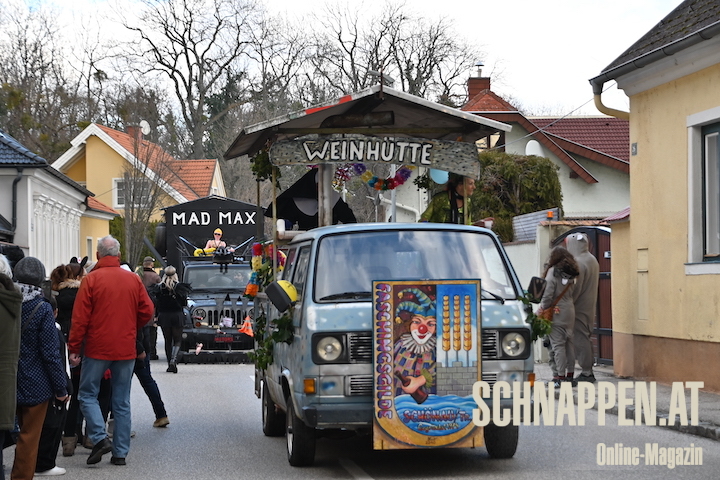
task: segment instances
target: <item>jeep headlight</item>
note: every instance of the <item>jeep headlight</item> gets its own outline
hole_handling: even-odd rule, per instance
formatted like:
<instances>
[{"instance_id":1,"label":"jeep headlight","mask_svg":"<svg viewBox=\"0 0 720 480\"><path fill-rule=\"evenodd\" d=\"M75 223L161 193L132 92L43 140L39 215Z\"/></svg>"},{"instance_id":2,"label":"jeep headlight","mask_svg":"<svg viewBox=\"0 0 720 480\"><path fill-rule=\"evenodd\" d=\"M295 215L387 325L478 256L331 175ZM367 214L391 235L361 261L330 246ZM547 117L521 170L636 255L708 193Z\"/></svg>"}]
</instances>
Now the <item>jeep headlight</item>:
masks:
<instances>
[{"instance_id":1,"label":"jeep headlight","mask_svg":"<svg viewBox=\"0 0 720 480\"><path fill-rule=\"evenodd\" d=\"M203 320L206 318L207 314L206 310L202 309L203 308L199 308L195 310L194 311L192 315L194 319L198 319Z\"/></svg>"},{"instance_id":2,"label":"jeep headlight","mask_svg":"<svg viewBox=\"0 0 720 480\"><path fill-rule=\"evenodd\" d=\"M503 352L506 356L513 357L517 357L524 353L526 346L526 341L524 337L518 332L509 332L504 335L501 342L501 347Z\"/></svg>"}]
</instances>

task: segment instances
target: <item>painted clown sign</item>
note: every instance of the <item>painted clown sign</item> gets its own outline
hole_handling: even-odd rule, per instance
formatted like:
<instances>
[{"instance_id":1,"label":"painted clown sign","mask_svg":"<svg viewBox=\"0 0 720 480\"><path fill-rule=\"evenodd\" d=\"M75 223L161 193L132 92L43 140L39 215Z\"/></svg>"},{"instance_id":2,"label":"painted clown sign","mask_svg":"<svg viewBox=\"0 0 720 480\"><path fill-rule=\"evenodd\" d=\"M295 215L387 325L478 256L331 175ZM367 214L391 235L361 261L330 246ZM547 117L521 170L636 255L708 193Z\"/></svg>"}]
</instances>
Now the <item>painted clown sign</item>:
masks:
<instances>
[{"instance_id":1,"label":"painted clown sign","mask_svg":"<svg viewBox=\"0 0 720 480\"><path fill-rule=\"evenodd\" d=\"M446 281L374 281L373 285L374 331L374 413L373 432L375 449L399 449L406 448L483 446L482 430L472 423L472 412L477 406L472 397L472 384L481 379L480 322L480 280Z\"/></svg>"}]
</instances>

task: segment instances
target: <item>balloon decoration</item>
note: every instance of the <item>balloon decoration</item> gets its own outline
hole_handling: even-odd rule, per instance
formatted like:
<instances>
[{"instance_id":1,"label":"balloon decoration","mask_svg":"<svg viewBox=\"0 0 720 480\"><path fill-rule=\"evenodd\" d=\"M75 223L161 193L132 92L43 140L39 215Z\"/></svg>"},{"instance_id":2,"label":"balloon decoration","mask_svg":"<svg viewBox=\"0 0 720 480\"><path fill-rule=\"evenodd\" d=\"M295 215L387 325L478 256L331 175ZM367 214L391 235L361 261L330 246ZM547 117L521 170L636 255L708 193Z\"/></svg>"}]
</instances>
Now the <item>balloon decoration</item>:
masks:
<instances>
[{"instance_id":1,"label":"balloon decoration","mask_svg":"<svg viewBox=\"0 0 720 480\"><path fill-rule=\"evenodd\" d=\"M436 183L440 185L447 183L450 174L446 171L434 169L430 169L430 176L432 180Z\"/></svg>"},{"instance_id":2,"label":"balloon decoration","mask_svg":"<svg viewBox=\"0 0 720 480\"><path fill-rule=\"evenodd\" d=\"M355 164L348 164L340 166L336 169L333 183L333 187L336 191L341 192L346 182L353 176L358 176L372 188L379 191L393 190L399 186L404 184L410 177L415 166L404 166L397 170L394 176L382 179L372 174L372 172L368 171L365 165L360 162Z\"/></svg>"}]
</instances>

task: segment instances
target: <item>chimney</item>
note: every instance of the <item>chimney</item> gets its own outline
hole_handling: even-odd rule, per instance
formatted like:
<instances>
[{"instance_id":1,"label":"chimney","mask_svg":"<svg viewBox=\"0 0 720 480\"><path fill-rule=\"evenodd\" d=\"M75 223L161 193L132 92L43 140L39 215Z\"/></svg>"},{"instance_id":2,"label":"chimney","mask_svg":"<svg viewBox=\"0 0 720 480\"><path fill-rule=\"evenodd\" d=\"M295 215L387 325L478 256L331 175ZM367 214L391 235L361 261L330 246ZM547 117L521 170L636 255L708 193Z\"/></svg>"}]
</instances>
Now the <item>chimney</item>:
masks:
<instances>
[{"instance_id":1,"label":"chimney","mask_svg":"<svg viewBox=\"0 0 720 480\"><path fill-rule=\"evenodd\" d=\"M140 127L136 126L127 126L126 129L127 134L132 138L137 141L142 141L143 139L143 135L142 130Z\"/></svg>"},{"instance_id":2,"label":"chimney","mask_svg":"<svg viewBox=\"0 0 720 480\"><path fill-rule=\"evenodd\" d=\"M468 98L471 99L484 90L490 90L490 77L469 77L467 82L468 90Z\"/></svg>"}]
</instances>

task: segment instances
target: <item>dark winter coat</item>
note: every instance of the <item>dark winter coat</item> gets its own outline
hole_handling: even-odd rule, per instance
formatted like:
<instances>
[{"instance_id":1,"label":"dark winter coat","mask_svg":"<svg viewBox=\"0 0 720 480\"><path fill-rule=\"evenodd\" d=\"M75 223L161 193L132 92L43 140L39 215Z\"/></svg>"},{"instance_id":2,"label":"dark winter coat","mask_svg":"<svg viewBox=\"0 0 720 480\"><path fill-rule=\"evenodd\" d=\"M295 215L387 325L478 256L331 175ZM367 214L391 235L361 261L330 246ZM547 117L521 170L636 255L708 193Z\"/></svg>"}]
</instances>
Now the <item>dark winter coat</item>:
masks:
<instances>
[{"instance_id":1,"label":"dark winter coat","mask_svg":"<svg viewBox=\"0 0 720 480\"><path fill-rule=\"evenodd\" d=\"M74 304L80 284L80 280L74 279L60 283L58 286L58 293L56 297L58 308L57 322L60 326L65 340L67 342L71 326L72 313Z\"/></svg>"},{"instance_id":2,"label":"dark winter coat","mask_svg":"<svg viewBox=\"0 0 720 480\"><path fill-rule=\"evenodd\" d=\"M0 430L12 430L15 424L16 404L16 388L18 361L20 346L20 324L22 300L22 295L15 287L12 281L8 276L0 274L3 280L0 286Z\"/></svg>"},{"instance_id":3,"label":"dark winter coat","mask_svg":"<svg viewBox=\"0 0 720 480\"><path fill-rule=\"evenodd\" d=\"M17 404L29 406L40 404L54 397L62 397L68 394L65 364L60 354L60 345L53 311L51 306L40 293L30 298L25 294L25 300L22 305L21 336L20 355L18 365L17 390ZM39 307L31 317L32 312L38 304Z\"/></svg>"},{"instance_id":4,"label":"dark winter coat","mask_svg":"<svg viewBox=\"0 0 720 480\"><path fill-rule=\"evenodd\" d=\"M182 326L183 309L187 304L187 298L192 289L187 283L177 283L173 290L168 289L163 282L152 288L152 295L155 301L158 318L158 323L161 327Z\"/></svg>"}]
</instances>

